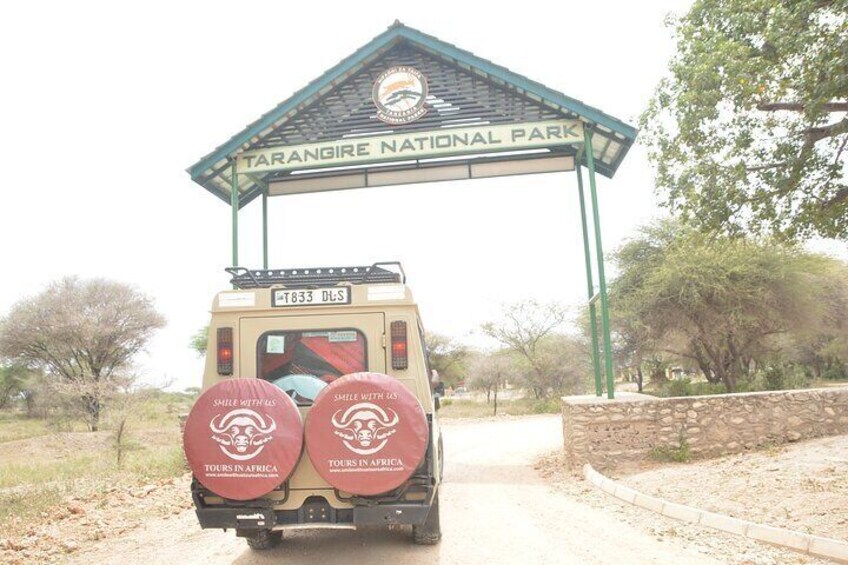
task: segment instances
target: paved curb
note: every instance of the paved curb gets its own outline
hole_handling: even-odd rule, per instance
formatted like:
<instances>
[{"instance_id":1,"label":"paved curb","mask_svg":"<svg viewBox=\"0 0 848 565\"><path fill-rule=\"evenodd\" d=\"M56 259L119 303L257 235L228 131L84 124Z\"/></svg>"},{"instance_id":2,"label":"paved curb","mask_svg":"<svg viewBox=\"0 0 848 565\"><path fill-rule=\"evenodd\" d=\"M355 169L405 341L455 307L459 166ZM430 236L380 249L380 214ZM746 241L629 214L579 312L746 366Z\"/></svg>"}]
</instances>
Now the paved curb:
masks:
<instances>
[{"instance_id":1,"label":"paved curb","mask_svg":"<svg viewBox=\"0 0 848 565\"><path fill-rule=\"evenodd\" d=\"M646 495L618 483L597 472L591 465L586 464L583 469L586 480L603 491L624 501L668 517L713 528L718 530L756 540L813 556L828 559L842 563L848 563L848 542L834 539L821 537L786 529L773 527L710 512L689 506L670 502L663 499Z\"/></svg>"}]
</instances>

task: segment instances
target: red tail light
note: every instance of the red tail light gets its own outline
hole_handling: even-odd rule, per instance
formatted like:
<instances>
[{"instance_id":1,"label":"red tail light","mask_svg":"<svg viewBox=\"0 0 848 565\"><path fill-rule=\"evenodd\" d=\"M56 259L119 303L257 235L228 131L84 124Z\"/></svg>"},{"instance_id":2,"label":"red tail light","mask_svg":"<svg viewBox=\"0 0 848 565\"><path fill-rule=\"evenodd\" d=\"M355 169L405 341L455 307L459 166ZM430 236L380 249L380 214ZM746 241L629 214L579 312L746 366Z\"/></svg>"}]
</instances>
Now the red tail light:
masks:
<instances>
[{"instance_id":1,"label":"red tail light","mask_svg":"<svg viewBox=\"0 0 848 565\"><path fill-rule=\"evenodd\" d=\"M392 369L408 369L407 335L407 324L403 321L393 321L390 326L391 342Z\"/></svg>"},{"instance_id":2,"label":"red tail light","mask_svg":"<svg viewBox=\"0 0 848 565\"><path fill-rule=\"evenodd\" d=\"M234 355L233 342L233 329L230 327L217 328L217 367L219 375L233 375L233 359Z\"/></svg>"}]
</instances>

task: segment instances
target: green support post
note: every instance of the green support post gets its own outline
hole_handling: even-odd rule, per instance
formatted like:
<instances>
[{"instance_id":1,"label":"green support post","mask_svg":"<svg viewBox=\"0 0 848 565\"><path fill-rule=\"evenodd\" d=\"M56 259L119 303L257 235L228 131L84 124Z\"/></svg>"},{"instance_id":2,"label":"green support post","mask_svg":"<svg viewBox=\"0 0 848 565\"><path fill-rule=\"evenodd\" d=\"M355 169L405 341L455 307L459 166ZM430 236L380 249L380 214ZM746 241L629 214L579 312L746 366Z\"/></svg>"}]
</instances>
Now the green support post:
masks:
<instances>
[{"instance_id":1,"label":"green support post","mask_svg":"<svg viewBox=\"0 0 848 565\"><path fill-rule=\"evenodd\" d=\"M599 210L596 187L594 155L592 145L592 131L584 126L584 150L588 166L590 190L592 202L598 273L601 308L601 318L604 343L604 355L608 399L614 399L614 379L609 316L609 310L604 265L604 260L600 227Z\"/></svg>"},{"instance_id":2,"label":"green support post","mask_svg":"<svg viewBox=\"0 0 848 565\"><path fill-rule=\"evenodd\" d=\"M263 240L263 268L267 270L268 268L268 211L267 207L268 203L268 195L267 190L262 192L262 218Z\"/></svg>"},{"instance_id":3,"label":"green support post","mask_svg":"<svg viewBox=\"0 0 848 565\"><path fill-rule=\"evenodd\" d=\"M583 239L586 270L586 275L589 304L590 324L592 351L592 360L595 380L596 396L602 396L603 390L597 331L597 316L595 304L592 299L594 295L594 288L591 264L591 256L586 213L584 190L582 177L581 166L578 161L575 168L577 176Z\"/></svg>"},{"instance_id":4,"label":"green support post","mask_svg":"<svg viewBox=\"0 0 848 565\"><path fill-rule=\"evenodd\" d=\"M233 160L231 168L231 189L232 193L231 197L232 217L232 267L238 266L238 222L239 200L238 178L237 167L237 161Z\"/></svg>"}]
</instances>

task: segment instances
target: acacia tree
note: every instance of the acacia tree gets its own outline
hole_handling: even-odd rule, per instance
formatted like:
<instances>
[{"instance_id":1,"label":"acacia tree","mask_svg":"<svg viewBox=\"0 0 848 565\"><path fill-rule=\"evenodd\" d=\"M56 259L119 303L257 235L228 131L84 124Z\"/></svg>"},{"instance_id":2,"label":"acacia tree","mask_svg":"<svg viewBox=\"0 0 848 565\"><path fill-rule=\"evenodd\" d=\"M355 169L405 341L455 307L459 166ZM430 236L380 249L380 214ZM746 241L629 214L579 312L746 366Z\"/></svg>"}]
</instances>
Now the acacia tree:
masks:
<instances>
[{"instance_id":1,"label":"acacia tree","mask_svg":"<svg viewBox=\"0 0 848 565\"><path fill-rule=\"evenodd\" d=\"M657 185L667 204L687 221L709 229L730 232L768 232L788 237L817 235L848 239L848 183L845 178L848 146L848 0L697 0L686 16L671 22L677 39L676 54L670 63L669 71L641 119L643 138L657 171Z\"/></svg>"},{"instance_id":2,"label":"acacia tree","mask_svg":"<svg viewBox=\"0 0 848 565\"><path fill-rule=\"evenodd\" d=\"M426 344L431 368L437 371L442 382L447 386L456 386L463 380L467 368L466 364L472 353L470 348L456 339L442 334L434 333L426 333Z\"/></svg>"},{"instance_id":3,"label":"acacia tree","mask_svg":"<svg viewBox=\"0 0 848 565\"><path fill-rule=\"evenodd\" d=\"M520 372L519 363L515 357L515 353L507 350L503 350L483 355L478 355L470 365L470 383L473 388L485 391L487 396L487 403L493 401L493 415L497 416L499 391L511 380L518 378Z\"/></svg>"},{"instance_id":4,"label":"acacia tree","mask_svg":"<svg viewBox=\"0 0 848 565\"><path fill-rule=\"evenodd\" d=\"M189 347L196 352L198 356L205 356L208 346L208 334L209 326L207 325L198 329L191 337L189 343Z\"/></svg>"},{"instance_id":5,"label":"acacia tree","mask_svg":"<svg viewBox=\"0 0 848 565\"><path fill-rule=\"evenodd\" d=\"M43 372L49 377L53 390L66 395L74 401L80 409L90 430L97 431L105 399L129 377L133 359L143 348L156 330L164 326L164 318L154 310L152 299L125 284L101 279L83 280L76 278L66 278L48 286L42 293L17 303L0 323L0 356Z\"/></svg>"},{"instance_id":6,"label":"acacia tree","mask_svg":"<svg viewBox=\"0 0 848 565\"><path fill-rule=\"evenodd\" d=\"M584 376L585 362L588 356L579 341L559 333L569 316L567 312L561 305L554 303L544 304L534 300L527 300L504 307L500 321L484 323L482 327L483 333L495 339L505 348L519 355L527 364L524 380L536 398L546 398L551 392L558 393L578 388Z\"/></svg>"},{"instance_id":7,"label":"acacia tree","mask_svg":"<svg viewBox=\"0 0 848 565\"><path fill-rule=\"evenodd\" d=\"M33 379L33 372L22 366L18 365L10 365L8 366L0 366L0 409L6 408L18 397L23 396L28 387L28 383Z\"/></svg>"},{"instance_id":8,"label":"acacia tree","mask_svg":"<svg viewBox=\"0 0 848 565\"><path fill-rule=\"evenodd\" d=\"M848 375L848 308L848 266L835 261L822 265L816 282L817 288L815 292L821 302L820 310L821 314L817 324L810 327L798 327L793 331L788 347L791 351L790 358L802 365L810 375L819 378L828 378L845 379Z\"/></svg>"},{"instance_id":9,"label":"acacia tree","mask_svg":"<svg viewBox=\"0 0 848 565\"><path fill-rule=\"evenodd\" d=\"M792 341L804 342L808 336L839 335L841 322L840 314L848 305L845 282L848 269L836 260L803 252L794 247L721 236L708 236L671 223L664 223L646 229L640 237L624 245L615 257L622 274L611 284L610 293L616 325L622 332L632 332L632 340L640 342L642 350L675 355L695 364L710 382L723 382L729 392L735 391L740 379L766 364Z\"/></svg>"}]
</instances>

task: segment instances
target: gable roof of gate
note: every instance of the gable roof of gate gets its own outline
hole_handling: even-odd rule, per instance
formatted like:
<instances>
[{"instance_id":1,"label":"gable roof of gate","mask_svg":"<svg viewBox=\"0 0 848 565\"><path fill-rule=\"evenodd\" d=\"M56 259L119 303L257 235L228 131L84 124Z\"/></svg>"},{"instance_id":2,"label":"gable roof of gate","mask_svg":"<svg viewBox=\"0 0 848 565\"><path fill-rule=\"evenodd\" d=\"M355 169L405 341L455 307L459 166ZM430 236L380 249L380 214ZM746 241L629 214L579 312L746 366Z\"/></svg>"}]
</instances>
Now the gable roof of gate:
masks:
<instances>
[{"instance_id":1,"label":"gable roof of gate","mask_svg":"<svg viewBox=\"0 0 848 565\"><path fill-rule=\"evenodd\" d=\"M378 134L379 130L362 127L372 115L365 115L361 99L353 106L341 109L344 119L321 119L331 109L327 102L336 94L336 107L343 102L343 89L370 88L375 73L393 61L403 63L413 56L418 65L437 66L436 73L447 68L458 74L451 77L451 89L461 79L474 95L485 91L486 103L480 104L466 98L461 105L450 103L450 92L440 99L431 79L431 93L427 103L437 110L418 122L393 127L395 131L444 127L449 122L474 125L474 120L510 122L538 119L581 119L593 132L593 151L597 172L612 178L635 139L638 129L606 113L501 66L396 21L387 30L255 121L187 169L193 180L226 202L231 199L230 162L239 153L255 148L340 138L344 135ZM240 208L260 194L267 179L239 176Z\"/></svg>"}]
</instances>

